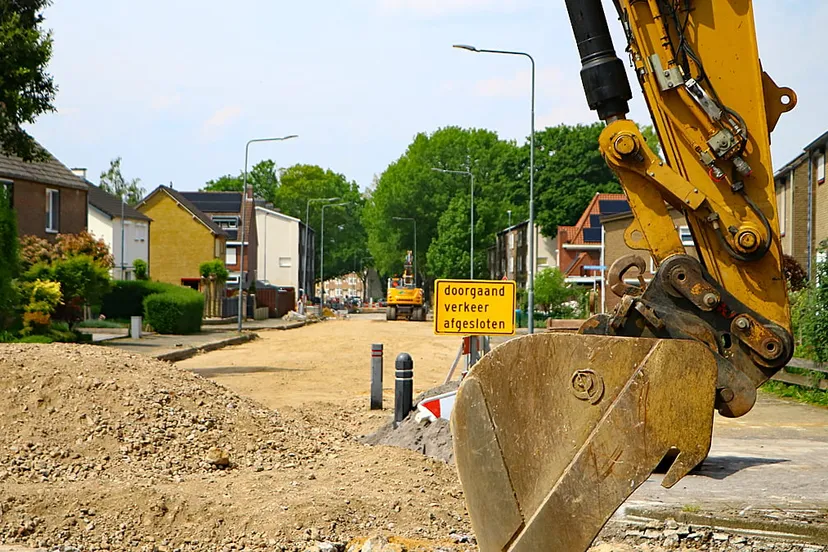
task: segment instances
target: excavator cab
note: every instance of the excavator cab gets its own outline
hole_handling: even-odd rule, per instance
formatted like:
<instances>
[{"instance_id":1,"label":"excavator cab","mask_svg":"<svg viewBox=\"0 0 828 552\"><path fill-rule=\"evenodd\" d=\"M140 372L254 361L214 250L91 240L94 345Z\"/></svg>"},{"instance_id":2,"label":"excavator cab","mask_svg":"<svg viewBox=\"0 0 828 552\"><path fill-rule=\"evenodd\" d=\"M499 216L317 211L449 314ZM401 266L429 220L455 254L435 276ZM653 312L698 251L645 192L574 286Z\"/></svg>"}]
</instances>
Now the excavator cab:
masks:
<instances>
[{"instance_id":1,"label":"excavator cab","mask_svg":"<svg viewBox=\"0 0 828 552\"><path fill-rule=\"evenodd\" d=\"M629 55L660 140L663 157L652 151L635 123L626 119L632 94L623 62L616 56L601 0L565 0L582 63L581 77L588 104L607 125L597 145L624 189L635 219L625 233L626 246L644 253L621 258L609 268L605 287L622 298L614 312L596 314L583 324L577 335L537 334L516 338L495 348L472 368L458 390L451 423L457 466L480 551L584 552L616 509L661 465L669 465L661 484L669 489L707 456L711 444L714 410L727 417L743 416L755 405L756 390L791 359L793 346L770 153L770 135L781 115L795 107L795 92L777 86L760 65L751 0L614 0ZM694 240L697 256L688 256L669 209L683 212ZM650 255L658 267L651 282L628 286L624 275L634 269L643 274Z\"/></svg>"}]
</instances>

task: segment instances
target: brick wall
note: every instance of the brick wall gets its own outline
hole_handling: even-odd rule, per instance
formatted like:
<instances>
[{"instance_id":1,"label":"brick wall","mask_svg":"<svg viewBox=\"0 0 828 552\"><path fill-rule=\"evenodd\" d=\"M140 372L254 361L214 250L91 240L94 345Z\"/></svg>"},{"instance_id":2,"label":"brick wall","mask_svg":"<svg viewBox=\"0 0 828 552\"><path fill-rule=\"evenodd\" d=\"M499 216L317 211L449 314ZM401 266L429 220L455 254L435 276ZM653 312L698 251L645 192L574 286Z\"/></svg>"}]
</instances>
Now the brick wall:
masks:
<instances>
[{"instance_id":1,"label":"brick wall","mask_svg":"<svg viewBox=\"0 0 828 552\"><path fill-rule=\"evenodd\" d=\"M153 220L150 238L150 277L154 280L180 285L183 278L200 278L199 264L219 257L223 261L225 257L224 238L216 238L211 231L163 192L159 192L138 209Z\"/></svg>"},{"instance_id":2,"label":"brick wall","mask_svg":"<svg viewBox=\"0 0 828 552\"><path fill-rule=\"evenodd\" d=\"M22 180L14 180L13 195L14 206L18 215L18 229L19 235L33 235L52 240L56 237L56 233L46 233L46 189L55 189L59 191L59 233L74 234L84 231L87 227L87 194L86 190L50 186Z\"/></svg>"},{"instance_id":3,"label":"brick wall","mask_svg":"<svg viewBox=\"0 0 828 552\"><path fill-rule=\"evenodd\" d=\"M618 259L629 254L635 254L644 259L647 269L644 275L646 280L650 280L653 275L652 270L653 266L652 259L648 251L634 250L628 247L624 240L624 233L633 220L632 214L630 216L604 222L605 232L605 249L604 254L605 266L610 267ZM606 304L607 312L611 312L621 300L606 286ZM671 216L675 227L687 226L687 222L681 212L674 210L670 210ZM685 247L686 253L697 259L696 250L692 247ZM636 270L631 270L627 277L637 278Z\"/></svg>"}]
</instances>

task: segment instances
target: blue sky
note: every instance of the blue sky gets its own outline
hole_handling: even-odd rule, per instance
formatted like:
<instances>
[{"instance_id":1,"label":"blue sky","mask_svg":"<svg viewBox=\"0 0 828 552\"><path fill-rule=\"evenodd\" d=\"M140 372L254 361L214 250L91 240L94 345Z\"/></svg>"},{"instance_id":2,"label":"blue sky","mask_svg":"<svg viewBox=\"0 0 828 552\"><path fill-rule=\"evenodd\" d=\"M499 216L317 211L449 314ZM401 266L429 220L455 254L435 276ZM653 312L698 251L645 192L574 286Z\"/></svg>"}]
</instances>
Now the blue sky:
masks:
<instances>
[{"instance_id":1,"label":"blue sky","mask_svg":"<svg viewBox=\"0 0 828 552\"><path fill-rule=\"evenodd\" d=\"M295 141L251 146L251 162L272 157L280 167L307 162L333 169L364 186L401 155L415 133L450 125L486 127L509 139L523 140L529 133L529 64L524 58L467 53L450 48L453 43L532 52L537 62L537 126L595 121L585 103L578 74L579 61L562 0L256 0L57 0L46 12L46 25L54 31L54 55L50 68L58 86L57 113L42 116L29 131L67 166L87 168L94 183L113 157L122 156L124 176L141 178L145 189L172 182L178 190L195 190L212 178L243 170L245 142L251 138L300 134ZM828 102L824 101L826 78L823 41L828 15L828 3L811 0L754 0L763 65L780 86L792 86L799 94L799 108L782 118L772 141L777 168L796 156L804 145L828 129ZM638 91L631 116L644 123L650 122ZM622 46L610 0L605 1L619 52Z\"/></svg>"}]
</instances>

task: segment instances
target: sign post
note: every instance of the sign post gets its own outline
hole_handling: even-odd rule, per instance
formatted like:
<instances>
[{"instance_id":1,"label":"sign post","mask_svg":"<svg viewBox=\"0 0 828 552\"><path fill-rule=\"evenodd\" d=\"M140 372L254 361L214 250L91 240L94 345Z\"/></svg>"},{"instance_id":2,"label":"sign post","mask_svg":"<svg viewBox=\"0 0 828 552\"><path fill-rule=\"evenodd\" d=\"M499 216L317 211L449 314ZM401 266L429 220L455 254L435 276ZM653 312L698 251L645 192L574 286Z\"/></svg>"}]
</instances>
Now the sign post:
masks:
<instances>
[{"instance_id":1,"label":"sign post","mask_svg":"<svg viewBox=\"0 0 828 552\"><path fill-rule=\"evenodd\" d=\"M464 335L464 344L463 351L466 355L466 371L472 367L480 357L481 342L477 336L503 335L515 335L515 323L516 287L515 281L440 280L435 282L434 307L434 332L439 335Z\"/></svg>"},{"instance_id":2,"label":"sign post","mask_svg":"<svg viewBox=\"0 0 828 552\"><path fill-rule=\"evenodd\" d=\"M434 334L443 335L481 336L498 335L515 335L516 282L512 281L439 280L438 280L435 284L434 307Z\"/></svg>"}]
</instances>

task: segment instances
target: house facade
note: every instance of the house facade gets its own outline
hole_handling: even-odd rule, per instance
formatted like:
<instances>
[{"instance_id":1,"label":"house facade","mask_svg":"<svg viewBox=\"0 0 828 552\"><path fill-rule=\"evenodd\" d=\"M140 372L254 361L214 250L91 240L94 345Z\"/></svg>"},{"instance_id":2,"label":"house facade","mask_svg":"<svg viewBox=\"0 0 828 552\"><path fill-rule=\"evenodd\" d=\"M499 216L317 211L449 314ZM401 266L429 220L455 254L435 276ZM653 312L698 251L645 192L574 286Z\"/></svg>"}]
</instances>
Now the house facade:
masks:
<instances>
[{"instance_id":1,"label":"house facade","mask_svg":"<svg viewBox=\"0 0 828 552\"><path fill-rule=\"evenodd\" d=\"M20 236L31 235L53 241L59 233L66 234L77 234L87 229L87 187L86 182L46 151L45 161L27 162L15 157L0 155L0 185L6 186L10 191L12 206L18 213L18 232Z\"/></svg>"},{"instance_id":2,"label":"house facade","mask_svg":"<svg viewBox=\"0 0 828 552\"><path fill-rule=\"evenodd\" d=\"M149 263L150 228L151 219L117 197L88 182L88 231L94 236L104 241L112 253L114 260L114 266L111 272L114 279L135 280L134 261L139 259Z\"/></svg>"},{"instance_id":3,"label":"house facade","mask_svg":"<svg viewBox=\"0 0 828 552\"><path fill-rule=\"evenodd\" d=\"M226 250L224 260L230 275L228 281L229 286L237 287L242 274L243 286L246 290L258 277L258 231L251 188L242 207L242 194L238 192L180 192L181 196L188 200L198 209L208 217L227 234ZM242 237L240 231L243 218L244 232Z\"/></svg>"},{"instance_id":4,"label":"house facade","mask_svg":"<svg viewBox=\"0 0 828 552\"><path fill-rule=\"evenodd\" d=\"M601 266L608 266L603 255L603 226L601 221L603 216L627 212L630 208L624 194L599 193L595 195L575 225L558 227L558 260L560 269L569 283L592 285L600 284L601 279Z\"/></svg>"},{"instance_id":5,"label":"house facade","mask_svg":"<svg viewBox=\"0 0 828 552\"><path fill-rule=\"evenodd\" d=\"M646 271L643 275L646 282L651 280L657 268L653 259L648 251L634 250L628 247L624 238L625 232L634 219L632 211L602 216L601 221L603 229L603 256L604 264L608 269L616 261L625 255L636 254L646 262ZM671 208L669 210L674 226L678 232L685 249L686 254L694 258L698 258L690 229L682 212ZM606 278L606 269L595 284L596 291L600 292L600 299L599 312L611 312L619 302L621 298L617 296L610 290ZM626 282L632 285L638 285L637 275L634 270L627 275Z\"/></svg>"},{"instance_id":6,"label":"house facade","mask_svg":"<svg viewBox=\"0 0 828 552\"><path fill-rule=\"evenodd\" d=\"M364 299L364 288L362 278L356 273L351 273L324 281L325 291L325 301L337 299L357 298Z\"/></svg>"},{"instance_id":7,"label":"house facade","mask_svg":"<svg viewBox=\"0 0 828 552\"><path fill-rule=\"evenodd\" d=\"M491 279L495 280L506 279L515 281L520 288L525 288L528 280L528 261L529 257L528 246L528 221L524 221L503 230L497 234L495 245L489 249L488 265ZM534 233L536 262L535 273L548 268L558 267L557 237L551 238L542 235L541 229L536 224Z\"/></svg>"},{"instance_id":8,"label":"house facade","mask_svg":"<svg viewBox=\"0 0 828 552\"><path fill-rule=\"evenodd\" d=\"M265 206L256 206L255 211L256 224L259 238L258 251L258 278L275 285L293 287L298 295L301 290L313 290L315 259L315 232L303 222Z\"/></svg>"},{"instance_id":9,"label":"house facade","mask_svg":"<svg viewBox=\"0 0 828 552\"><path fill-rule=\"evenodd\" d=\"M207 215L201 211L179 192L167 186L159 186L138 204L137 210L152 220L152 232L149 238L149 267L150 277L154 280L197 288L201 278L199 268L201 263L215 259L225 260L228 234Z\"/></svg>"}]
</instances>

